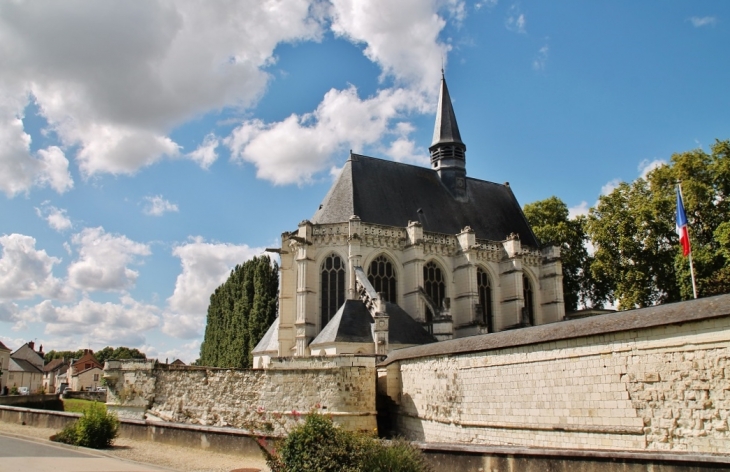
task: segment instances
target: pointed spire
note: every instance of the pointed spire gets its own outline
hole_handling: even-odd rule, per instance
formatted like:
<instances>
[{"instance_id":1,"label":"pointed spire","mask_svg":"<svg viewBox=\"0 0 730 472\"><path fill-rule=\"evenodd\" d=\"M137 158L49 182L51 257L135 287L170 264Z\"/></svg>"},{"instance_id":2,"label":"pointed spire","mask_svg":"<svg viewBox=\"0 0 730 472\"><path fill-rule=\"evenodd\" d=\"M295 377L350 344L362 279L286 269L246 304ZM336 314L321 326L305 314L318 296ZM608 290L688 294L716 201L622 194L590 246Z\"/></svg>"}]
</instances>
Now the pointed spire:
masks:
<instances>
[{"instance_id":1,"label":"pointed spire","mask_svg":"<svg viewBox=\"0 0 730 472\"><path fill-rule=\"evenodd\" d=\"M445 78L443 68L442 70L442 76L440 94L432 144L431 147L441 144L450 144L454 143L463 144L454 112Z\"/></svg>"}]
</instances>

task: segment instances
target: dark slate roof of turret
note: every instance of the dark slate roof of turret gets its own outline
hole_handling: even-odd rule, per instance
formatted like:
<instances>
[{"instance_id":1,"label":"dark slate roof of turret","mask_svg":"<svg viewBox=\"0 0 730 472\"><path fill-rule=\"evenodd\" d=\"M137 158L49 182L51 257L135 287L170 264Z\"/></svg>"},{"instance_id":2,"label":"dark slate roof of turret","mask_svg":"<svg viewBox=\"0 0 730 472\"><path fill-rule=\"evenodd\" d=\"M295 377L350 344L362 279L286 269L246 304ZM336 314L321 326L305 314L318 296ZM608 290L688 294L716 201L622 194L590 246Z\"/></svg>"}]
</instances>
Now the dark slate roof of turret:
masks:
<instances>
[{"instance_id":1,"label":"dark slate roof of turret","mask_svg":"<svg viewBox=\"0 0 730 472\"><path fill-rule=\"evenodd\" d=\"M373 319L363 302L359 300L346 300L332 319L311 343L313 345L338 342L367 343L373 343L372 328ZM397 305L392 303L386 303L386 311L389 316L389 323L388 340L390 344L403 345L421 345L436 342L435 338L424 330L422 326Z\"/></svg>"},{"instance_id":2,"label":"dark slate roof of turret","mask_svg":"<svg viewBox=\"0 0 730 472\"><path fill-rule=\"evenodd\" d=\"M425 231L452 234L459 234L468 225L475 231L477 238L498 241L506 239L513 232L520 236L522 244L533 247L539 247L539 243L532 231L516 199L509 186L467 177L467 201L457 201L443 184L437 172L427 168L352 154L311 221L316 224L347 222L352 215L357 215L364 222L405 228L409 221L420 221Z\"/></svg>"},{"instance_id":3,"label":"dark slate roof of turret","mask_svg":"<svg viewBox=\"0 0 730 472\"><path fill-rule=\"evenodd\" d=\"M431 146L442 143L459 143L463 144L461 138L452 104L445 79L442 75L441 87L433 139Z\"/></svg>"}]
</instances>

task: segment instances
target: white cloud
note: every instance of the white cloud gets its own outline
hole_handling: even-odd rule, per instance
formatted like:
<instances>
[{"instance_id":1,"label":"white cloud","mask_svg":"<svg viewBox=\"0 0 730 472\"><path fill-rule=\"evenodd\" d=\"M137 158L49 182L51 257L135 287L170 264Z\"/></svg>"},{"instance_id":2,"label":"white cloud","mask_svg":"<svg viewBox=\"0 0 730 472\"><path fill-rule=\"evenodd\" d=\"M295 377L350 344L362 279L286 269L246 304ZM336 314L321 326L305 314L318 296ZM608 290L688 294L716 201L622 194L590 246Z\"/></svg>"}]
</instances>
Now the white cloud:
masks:
<instances>
[{"instance_id":1,"label":"white cloud","mask_svg":"<svg viewBox=\"0 0 730 472\"><path fill-rule=\"evenodd\" d=\"M167 212L178 212L179 210L178 206L172 203L165 199L161 195L153 196L152 197L148 196L144 198L147 202L147 204L144 209L144 213L151 216L161 216Z\"/></svg>"},{"instance_id":2,"label":"white cloud","mask_svg":"<svg viewBox=\"0 0 730 472\"><path fill-rule=\"evenodd\" d=\"M332 29L336 34L344 37L355 43L365 43L364 55L382 67L382 78L391 74L399 84L409 84L421 90L432 91L436 90L439 82L439 72L443 61L450 47L438 41L438 35L445 25L445 20L438 15L438 8L443 4L453 16L463 9L462 1L441 2L417 0L392 1L388 0L375 0L367 2L359 0L332 0Z\"/></svg>"},{"instance_id":3,"label":"white cloud","mask_svg":"<svg viewBox=\"0 0 730 472\"><path fill-rule=\"evenodd\" d=\"M76 339L82 339L85 345L93 344L101 346L112 345L142 345L145 341L145 332L160 325L159 308L153 305L144 304L133 299L127 294L123 294L118 303L105 302L101 303L85 298L76 304L57 306L47 300L27 310L26 316L42 322L46 325L45 333L54 336L72 336Z\"/></svg>"},{"instance_id":4,"label":"white cloud","mask_svg":"<svg viewBox=\"0 0 730 472\"><path fill-rule=\"evenodd\" d=\"M36 179L58 190L70 187L63 169L63 155L50 149L38 159L28 155L29 138L19 119L30 97L34 97L40 113L66 146L78 146L77 160L84 176L100 173L131 173L166 156L179 156L179 146L166 135L176 126L195 116L226 107L246 107L253 103L264 90L269 76L261 69L272 62L274 48L281 42L318 39L322 34L320 8L305 0L288 0L208 2L201 0L150 0L143 2L71 1L57 3L5 2L0 7L0 61L3 65L0 87L0 157L4 171L1 189L10 195L27 190ZM187 156L203 166L210 165L210 154L193 153Z\"/></svg>"},{"instance_id":5,"label":"white cloud","mask_svg":"<svg viewBox=\"0 0 730 472\"><path fill-rule=\"evenodd\" d=\"M703 17L693 17L689 18L689 22L690 21L694 27L713 26L715 25L717 21L715 17L709 16Z\"/></svg>"},{"instance_id":6,"label":"white cloud","mask_svg":"<svg viewBox=\"0 0 730 472\"><path fill-rule=\"evenodd\" d=\"M667 164L666 160L657 159L650 161L648 159L644 159L639 163L638 168L640 173L640 177L646 179L647 175L653 170L657 168Z\"/></svg>"},{"instance_id":7,"label":"white cloud","mask_svg":"<svg viewBox=\"0 0 730 472\"><path fill-rule=\"evenodd\" d=\"M238 245L223 243L207 243L201 238L194 238L189 242L174 248L173 255L181 259L182 272L177 278L173 295L167 299L168 309L164 314L163 332L177 338L190 338L202 335L210 296L218 286L225 282L234 266L263 253L263 248L252 248L246 245Z\"/></svg>"},{"instance_id":8,"label":"white cloud","mask_svg":"<svg viewBox=\"0 0 730 472\"><path fill-rule=\"evenodd\" d=\"M196 150L188 154L187 157L199 164L202 168L207 169L217 160L218 156L216 150L219 145L219 139L212 133L205 136L203 143L200 144Z\"/></svg>"},{"instance_id":9,"label":"white cloud","mask_svg":"<svg viewBox=\"0 0 730 472\"><path fill-rule=\"evenodd\" d=\"M548 59L549 49L549 45L545 45L539 49L537 56L533 61L533 70L544 70Z\"/></svg>"},{"instance_id":10,"label":"white cloud","mask_svg":"<svg viewBox=\"0 0 730 472\"><path fill-rule=\"evenodd\" d=\"M526 34L526 19L524 14L520 12L518 7L514 4L510 9L506 20L505 21L505 27L509 30L517 33Z\"/></svg>"},{"instance_id":11,"label":"white cloud","mask_svg":"<svg viewBox=\"0 0 730 472\"><path fill-rule=\"evenodd\" d=\"M73 181L68 169L69 163L61 149L55 146L40 150L34 155L30 152L31 137L23 130L22 114L25 103L15 97L8 97L7 93L0 92L0 191L4 192L8 197L12 197L20 193L27 192L34 186L42 187L49 186L59 193L63 193L73 187ZM4 86L3 81L0 77L0 90ZM2 42L2 36L0 32L0 45ZM0 53L0 62L3 54ZM2 27L0 19L0 31Z\"/></svg>"},{"instance_id":12,"label":"white cloud","mask_svg":"<svg viewBox=\"0 0 730 472\"><path fill-rule=\"evenodd\" d=\"M474 6L476 10L480 10L481 8L485 8L490 9L494 7L498 4L498 0L481 0L476 2Z\"/></svg>"},{"instance_id":13,"label":"white cloud","mask_svg":"<svg viewBox=\"0 0 730 472\"><path fill-rule=\"evenodd\" d=\"M71 286L86 291L100 290L111 291L123 290L131 287L135 284L139 273L126 266L137 261L137 256L148 256L151 252L148 245L132 241L125 236L106 233L102 227L86 228L79 233L72 236L71 242L77 248L79 255L78 259L72 262L68 268L68 281Z\"/></svg>"},{"instance_id":14,"label":"white cloud","mask_svg":"<svg viewBox=\"0 0 730 472\"><path fill-rule=\"evenodd\" d=\"M48 255L45 250L35 250L36 241L33 237L19 234L0 235L0 244L3 249L0 261L0 300L7 301L32 298L36 296L67 299L70 293L61 280L53 276L53 266L61 262L60 259ZM6 305L2 310L7 318L14 312L11 305Z\"/></svg>"},{"instance_id":15,"label":"white cloud","mask_svg":"<svg viewBox=\"0 0 730 472\"><path fill-rule=\"evenodd\" d=\"M589 207L586 201L582 201L580 204L569 208L569 218L572 219L580 215L587 216L589 212Z\"/></svg>"},{"instance_id":16,"label":"white cloud","mask_svg":"<svg viewBox=\"0 0 730 472\"><path fill-rule=\"evenodd\" d=\"M46 220L46 221L51 228L57 231L62 232L71 228L72 228L72 221L68 218L66 209L59 209L51 205L47 202L44 202L40 208L36 207L35 209L38 216Z\"/></svg>"},{"instance_id":17,"label":"white cloud","mask_svg":"<svg viewBox=\"0 0 730 472\"><path fill-rule=\"evenodd\" d=\"M621 180L617 178L608 182L602 186L601 191L601 195L608 195L621 184Z\"/></svg>"},{"instance_id":18,"label":"white cloud","mask_svg":"<svg viewBox=\"0 0 730 472\"><path fill-rule=\"evenodd\" d=\"M376 96L361 100L352 86L344 91L330 90L313 114L292 115L281 122L266 124L259 120L249 120L234 130L224 143L231 149L231 159L253 163L257 168L257 176L279 185L295 183L301 184L312 181L314 174L329 168L333 164L332 157L337 152L345 152L348 148L358 151L363 147L378 142L388 131L391 121L410 111L425 106L423 97L420 93L405 89L389 89L380 91Z\"/></svg>"}]
</instances>

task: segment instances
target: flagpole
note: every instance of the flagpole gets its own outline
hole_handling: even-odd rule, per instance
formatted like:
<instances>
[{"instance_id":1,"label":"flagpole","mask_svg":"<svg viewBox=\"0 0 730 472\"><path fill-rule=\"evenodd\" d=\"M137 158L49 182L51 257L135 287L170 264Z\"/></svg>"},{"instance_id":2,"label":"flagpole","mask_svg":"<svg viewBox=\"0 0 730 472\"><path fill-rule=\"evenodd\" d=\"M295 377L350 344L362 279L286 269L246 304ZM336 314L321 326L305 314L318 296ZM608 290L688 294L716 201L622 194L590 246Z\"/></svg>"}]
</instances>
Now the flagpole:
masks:
<instances>
[{"instance_id":1,"label":"flagpole","mask_svg":"<svg viewBox=\"0 0 730 472\"><path fill-rule=\"evenodd\" d=\"M693 295L696 300L697 298L697 293L695 277L694 273L692 255L691 249L689 255L689 260L691 275L693 291ZM681 181L678 180L677 183L680 195L683 203L684 200L683 194L682 192ZM687 224L687 234L689 239L689 224ZM690 239L690 248L691 246L691 237Z\"/></svg>"}]
</instances>

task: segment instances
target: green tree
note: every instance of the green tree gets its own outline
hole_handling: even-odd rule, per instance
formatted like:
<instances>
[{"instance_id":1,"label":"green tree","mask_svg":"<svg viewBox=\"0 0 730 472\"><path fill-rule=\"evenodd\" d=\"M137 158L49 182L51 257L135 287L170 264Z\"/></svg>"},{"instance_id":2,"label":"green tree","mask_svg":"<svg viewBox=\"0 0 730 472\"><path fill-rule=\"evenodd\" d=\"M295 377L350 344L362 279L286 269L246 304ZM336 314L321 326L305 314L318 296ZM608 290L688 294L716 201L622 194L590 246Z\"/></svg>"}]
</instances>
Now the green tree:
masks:
<instances>
[{"instance_id":1,"label":"green tree","mask_svg":"<svg viewBox=\"0 0 730 472\"><path fill-rule=\"evenodd\" d=\"M599 289L599 297L606 301L616 301L621 310L692 298L692 286L687 258L682 255L675 229L676 199L676 182L681 180L688 222L699 297L730 292L730 207L730 141L716 141L709 154L699 149L673 155L667 165L660 166L632 183L622 183L608 195L602 196L589 215L588 233L597 251L590 269Z\"/></svg>"},{"instance_id":2,"label":"green tree","mask_svg":"<svg viewBox=\"0 0 730 472\"><path fill-rule=\"evenodd\" d=\"M592 283L588 269L591 259L586 248L587 235L585 230L586 218L582 215L573 219L569 219L569 211L567 205L557 197L553 197L529 204L524 207L524 212L535 234L543 245L558 245L561 250L563 281L563 288L566 311L574 311L578 309L579 304L592 305Z\"/></svg>"},{"instance_id":3,"label":"green tree","mask_svg":"<svg viewBox=\"0 0 730 472\"><path fill-rule=\"evenodd\" d=\"M268 256L261 256L252 259L234 268L226 282L217 288L210 298L204 339L201 345L199 365L241 368L252 367L252 351L276 317L278 297L278 264L272 262Z\"/></svg>"}]
</instances>

